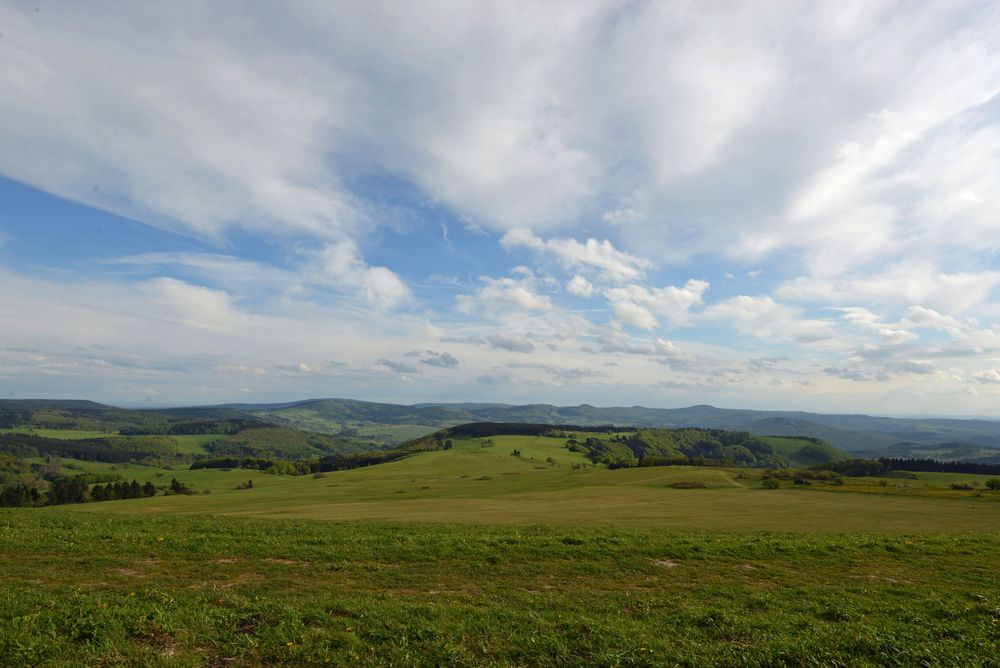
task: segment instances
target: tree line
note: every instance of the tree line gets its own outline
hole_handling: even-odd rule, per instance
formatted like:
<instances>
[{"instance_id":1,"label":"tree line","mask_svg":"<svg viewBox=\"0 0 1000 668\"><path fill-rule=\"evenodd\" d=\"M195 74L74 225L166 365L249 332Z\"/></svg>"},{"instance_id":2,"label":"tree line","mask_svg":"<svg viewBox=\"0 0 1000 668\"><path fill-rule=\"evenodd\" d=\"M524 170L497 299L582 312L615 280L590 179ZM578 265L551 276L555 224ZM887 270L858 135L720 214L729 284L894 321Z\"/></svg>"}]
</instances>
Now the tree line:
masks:
<instances>
[{"instance_id":1,"label":"tree line","mask_svg":"<svg viewBox=\"0 0 1000 668\"><path fill-rule=\"evenodd\" d=\"M1000 464L981 463L972 461L941 461L929 458L895 458L859 459L861 458L823 464L823 468L851 477L872 476L886 476L898 471L927 472L940 472L987 475L1000 475Z\"/></svg>"},{"instance_id":2,"label":"tree line","mask_svg":"<svg viewBox=\"0 0 1000 668\"><path fill-rule=\"evenodd\" d=\"M0 507L30 507L59 505L79 503L150 497L156 494L157 488L150 482L141 485L136 479L129 482L121 481L99 485L88 486L79 476L71 478L58 478L52 481L48 490L42 491L37 487L24 484L7 486L0 490ZM177 487L176 493L182 493L186 488L174 479L171 487Z\"/></svg>"}]
</instances>

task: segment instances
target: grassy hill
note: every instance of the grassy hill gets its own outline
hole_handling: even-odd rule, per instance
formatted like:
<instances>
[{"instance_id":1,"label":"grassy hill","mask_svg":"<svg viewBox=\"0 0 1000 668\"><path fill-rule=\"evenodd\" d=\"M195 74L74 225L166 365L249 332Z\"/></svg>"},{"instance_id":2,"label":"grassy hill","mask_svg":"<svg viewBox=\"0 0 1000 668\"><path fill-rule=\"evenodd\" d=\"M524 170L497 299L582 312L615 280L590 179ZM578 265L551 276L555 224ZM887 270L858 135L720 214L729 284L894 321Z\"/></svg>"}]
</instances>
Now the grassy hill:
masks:
<instances>
[{"instance_id":1,"label":"grassy hill","mask_svg":"<svg viewBox=\"0 0 1000 668\"><path fill-rule=\"evenodd\" d=\"M453 448L419 453L390 463L311 476L274 476L246 470L220 471L223 475L213 484L212 471L171 470L167 476L191 482L199 492L209 488L211 495L159 496L152 499L64 506L79 511L104 513L201 514L328 519L579 525L786 531L869 531L912 532L973 530L1000 522L1000 492L953 491L945 483L904 488L875 487L895 493L866 494L875 483L798 487L788 483L776 491L761 488L761 472L750 469L686 466L641 467L612 470L592 463L584 453L567 450L563 437L499 435L484 438L452 439ZM697 489L675 489L672 484L694 482L705 486ZM234 489L237 482L254 479L252 490ZM965 476L982 490L982 476ZM129 478L141 471L128 471Z\"/></svg>"}]
</instances>

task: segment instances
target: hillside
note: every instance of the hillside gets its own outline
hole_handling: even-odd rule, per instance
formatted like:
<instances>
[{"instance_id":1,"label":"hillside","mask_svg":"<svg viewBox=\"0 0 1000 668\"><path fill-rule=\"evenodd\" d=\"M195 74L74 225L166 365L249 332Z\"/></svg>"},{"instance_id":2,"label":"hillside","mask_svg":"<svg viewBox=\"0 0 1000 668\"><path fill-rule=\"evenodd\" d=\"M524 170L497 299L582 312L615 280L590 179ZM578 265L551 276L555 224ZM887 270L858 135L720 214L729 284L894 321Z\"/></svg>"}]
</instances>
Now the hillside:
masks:
<instances>
[{"instance_id":1,"label":"hillside","mask_svg":"<svg viewBox=\"0 0 1000 668\"><path fill-rule=\"evenodd\" d=\"M760 435L816 437L846 452L875 457L901 441L921 446L937 446L943 443L961 443L976 447L961 451L964 458L993 459L1000 457L1000 421L984 420L888 418L859 415L831 415L794 411L764 411L718 408L702 404L673 410L639 407L558 406L547 404L512 405L496 403L427 403L404 405L345 399L314 399L270 404L239 404L147 410L127 410L84 401L12 400L0 401L0 428L31 422L35 427L116 431L120 429L197 420L253 418L303 430L334 435L366 447L399 444L448 426L472 422L502 422L679 428L686 427L748 431Z\"/></svg>"},{"instance_id":2,"label":"hillside","mask_svg":"<svg viewBox=\"0 0 1000 668\"><path fill-rule=\"evenodd\" d=\"M819 438L845 451L863 454L876 454L901 440L931 445L946 442L970 442L996 453L985 452L982 456L1000 455L1000 421L884 418L859 415L828 415L804 412L722 409L704 405L673 409L660 409L640 407L598 407L586 404L569 407L540 404L519 405L463 403L455 404L427 403L408 406L338 399L324 399L269 406L256 406L252 412L260 417L308 429L333 433L354 429L371 429L375 423L386 426L387 443L397 433L404 434L397 442L431 432L436 428L469 422L500 422L657 427L691 427L749 431L760 435L805 436Z\"/></svg>"}]
</instances>

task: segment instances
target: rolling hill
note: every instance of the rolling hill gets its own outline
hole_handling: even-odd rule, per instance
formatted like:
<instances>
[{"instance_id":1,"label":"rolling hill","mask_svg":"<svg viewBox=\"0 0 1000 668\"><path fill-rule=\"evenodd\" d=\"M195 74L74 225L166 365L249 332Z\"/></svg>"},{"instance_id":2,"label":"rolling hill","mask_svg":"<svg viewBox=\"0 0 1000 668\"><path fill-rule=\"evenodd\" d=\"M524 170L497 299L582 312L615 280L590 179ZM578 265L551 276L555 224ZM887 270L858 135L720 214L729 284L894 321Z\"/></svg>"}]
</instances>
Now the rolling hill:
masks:
<instances>
[{"instance_id":1,"label":"rolling hill","mask_svg":"<svg viewBox=\"0 0 1000 668\"><path fill-rule=\"evenodd\" d=\"M917 447L960 443L975 447L943 449L944 456L956 454L955 458L992 459L1000 457L1000 421L980 419L914 418L895 418L860 415L833 415L796 411L766 411L718 408L706 405L669 409L640 407L557 406L549 404L512 405L497 403L427 403L404 405L331 398L267 404L231 404L146 410L128 410L87 401L26 400L0 400L0 428L25 423L47 428L107 430L198 420L227 420L253 418L298 429L343 437L372 448L406 442L444 427L473 422L502 422L680 428L685 427L711 428L750 432L764 436L799 436L819 438L844 451L861 455L878 456L902 441Z\"/></svg>"}]
</instances>

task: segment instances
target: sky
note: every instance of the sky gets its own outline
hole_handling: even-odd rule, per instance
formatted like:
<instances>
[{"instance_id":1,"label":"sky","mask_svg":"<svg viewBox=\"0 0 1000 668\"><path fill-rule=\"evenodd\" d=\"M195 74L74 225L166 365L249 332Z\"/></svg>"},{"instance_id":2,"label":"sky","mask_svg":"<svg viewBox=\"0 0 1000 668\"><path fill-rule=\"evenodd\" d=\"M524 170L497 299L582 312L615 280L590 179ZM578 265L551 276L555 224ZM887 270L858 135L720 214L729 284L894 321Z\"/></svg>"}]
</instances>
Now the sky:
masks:
<instances>
[{"instance_id":1,"label":"sky","mask_svg":"<svg viewBox=\"0 0 1000 668\"><path fill-rule=\"evenodd\" d=\"M118 405L182 405L340 397L405 403L466 401L675 407L703 403L729 407L893 414L1000 415L1000 3L957 0L938 2L589 2L399 2L35 2L0 2L0 398L87 398Z\"/></svg>"}]
</instances>

